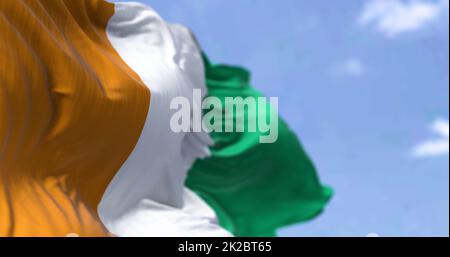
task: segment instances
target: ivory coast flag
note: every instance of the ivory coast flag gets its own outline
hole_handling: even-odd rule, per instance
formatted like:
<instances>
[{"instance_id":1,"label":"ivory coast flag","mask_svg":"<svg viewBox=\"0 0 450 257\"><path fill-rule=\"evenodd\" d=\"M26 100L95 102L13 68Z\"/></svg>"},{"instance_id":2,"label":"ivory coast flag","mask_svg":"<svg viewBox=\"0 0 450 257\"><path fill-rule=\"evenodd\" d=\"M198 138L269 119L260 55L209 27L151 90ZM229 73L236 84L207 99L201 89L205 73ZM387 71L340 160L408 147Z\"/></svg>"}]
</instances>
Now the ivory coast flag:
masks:
<instances>
[{"instance_id":1,"label":"ivory coast flag","mask_svg":"<svg viewBox=\"0 0 450 257\"><path fill-rule=\"evenodd\" d=\"M170 120L174 111L170 109L170 100L181 95L191 99L193 89L201 89L203 93L223 99L228 96L259 97L259 93L249 86L249 72L237 67L213 65L206 59L188 30L180 25L168 24L151 8L135 3L112 3L102 0L0 0L0 236L64 236L68 235L91 236L255 236L272 235L281 226L307 220L320 213L331 196L331 190L321 185L312 164L294 135L284 122L280 120L278 142L271 144L258 144L259 133L175 133L170 128Z\"/></svg>"}]
</instances>

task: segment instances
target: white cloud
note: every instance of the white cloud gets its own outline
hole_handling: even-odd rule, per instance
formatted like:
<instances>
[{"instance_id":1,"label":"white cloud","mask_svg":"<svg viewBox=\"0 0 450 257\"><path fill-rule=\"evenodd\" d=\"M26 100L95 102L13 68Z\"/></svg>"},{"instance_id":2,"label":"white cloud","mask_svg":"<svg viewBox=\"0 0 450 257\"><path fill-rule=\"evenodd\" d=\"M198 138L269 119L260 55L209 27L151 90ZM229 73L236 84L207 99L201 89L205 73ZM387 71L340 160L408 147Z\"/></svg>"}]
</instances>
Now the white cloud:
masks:
<instances>
[{"instance_id":1,"label":"white cloud","mask_svg":"<svg viewBox=\"0 0 450 257\"><path fill-rule=\"evenodd\" d=\"M365 6L363 12L359 18L359 23L364 26L374 25L378 31L382 33L387 37L393 37L406 32L410 32L422 29L428 25L433 23L440 19L445 13L448 18L449 0L370 0Z\"/></svg>"},{"instance_id":2,"label":"white cloud","mask_svg":"<svg viewBox=\"0 0 450 257\"><path fill-rule=\"evenodd\" d=\"M357 77L363 76L366 72L366 69L364 64L360 59L356 58L350 58L346 60L333 66L331 70L332 75L344 75L348 76Z\"/></svg>"},{"instance_id":3,"label":"white cloud","mask_svg":"<svg viewBox=\"0 0 450 257\"><path fill-rule=\"evenodd\" d=\"M420 144L413 149L413 155L416 157L429 157L436 156L449 155L449 121L440 119L435 121L430 128L432 132L438 136L437 138L429 140Z\"/></svg>"}]
</instances>

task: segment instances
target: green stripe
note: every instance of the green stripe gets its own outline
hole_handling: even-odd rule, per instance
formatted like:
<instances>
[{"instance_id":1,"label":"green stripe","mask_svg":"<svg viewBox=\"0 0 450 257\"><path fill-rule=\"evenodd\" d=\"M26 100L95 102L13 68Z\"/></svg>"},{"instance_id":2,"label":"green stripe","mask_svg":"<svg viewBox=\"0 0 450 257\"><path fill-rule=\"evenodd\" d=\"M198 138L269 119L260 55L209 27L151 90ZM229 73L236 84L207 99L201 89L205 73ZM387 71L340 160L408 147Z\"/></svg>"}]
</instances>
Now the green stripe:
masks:
<instances>
[{"instance_id":1,"label":"green stripe","mask_svg":"<svg viewBox=\"0 0 450 257\"><path fill-rule=\"evenodd\" d=\"M279 119L279 137L277 142L272 144L259 144L260 133L211 133L215 146L211 148L212 157L197 161L188 176L187 186L199 194L217 213L222 226L237 236L273 236L280 227L309 220L320 214L332 195L332 190L321 185L314 166L300 144L296 136L282 119ZM215 96L225 102L225 97L261 97L260 93L252 88L250 84L250 73L243 68L220 65L212 65L205 56L207 84L210 96ZM248 114L247 111L236 115Z\"/></svg>"}]
</instances>

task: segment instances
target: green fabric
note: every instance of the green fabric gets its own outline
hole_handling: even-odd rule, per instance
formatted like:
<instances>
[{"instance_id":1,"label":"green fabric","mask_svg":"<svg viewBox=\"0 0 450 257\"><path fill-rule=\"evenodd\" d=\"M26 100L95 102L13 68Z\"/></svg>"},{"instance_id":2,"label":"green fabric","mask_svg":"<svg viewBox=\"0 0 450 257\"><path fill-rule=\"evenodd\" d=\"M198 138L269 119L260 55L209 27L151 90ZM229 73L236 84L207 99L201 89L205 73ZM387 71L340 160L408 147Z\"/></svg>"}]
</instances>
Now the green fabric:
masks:
<instances>
[{"instance_id":1,"label":"green fabric","mask_svg":"<svg viewBox=\"0 0 450 257\"><path fill-rule=\"evenodd\" d=\"M210 134L216 144L211 148L212 156L204 160L198 160L190 171L187 181L187 186L197 193L216 211L221 225L236 236L274 236L277 229L284 226L309 220L320 214L332 195L332 190L321 185L312 163L300 144L296 136L289 128L283 120L279 119L279 137L277 142L272 144L259 144L260 133L220 133L214 132ZM250 73L242 68L220 65L213 65L204 57L209 96L219 97L223 103L226 97L261 97L260 93L250 86ZM237 115L243 115L250 111L246 109L244 113L237 113Z\"/></svg>"}]
</instances>

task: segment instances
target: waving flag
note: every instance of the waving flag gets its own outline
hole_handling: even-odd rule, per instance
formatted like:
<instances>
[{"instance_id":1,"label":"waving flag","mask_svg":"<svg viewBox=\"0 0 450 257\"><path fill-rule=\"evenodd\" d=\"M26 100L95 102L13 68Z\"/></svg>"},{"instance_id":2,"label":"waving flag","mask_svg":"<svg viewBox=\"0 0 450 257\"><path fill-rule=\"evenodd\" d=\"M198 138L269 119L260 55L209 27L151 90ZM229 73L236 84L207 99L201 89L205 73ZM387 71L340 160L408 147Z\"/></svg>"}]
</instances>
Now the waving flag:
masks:
<instances>
[{"instance_id":1,"label":"waving flag","mask_svg":"<svg viewBox=\"0 0 450 257\"><path fill-rule=\"evenodd\" d=\"M174 133L170 127L171 110L169 101L178 96L192 98L193 89L201 89L204 94L222 99L227 96L260 96L249 85L249 75L245 70L235 67L212 65L206 59L188 30L184 26L168 24L151 8L135 3L112 4L103 0L1 0L0 5L0 165L0 236L110 236L250 236L271 235L281 226L309 219L320 213L331 195L330 190L320 184L312 164L289 128L280 120L279 140L273 144L258 144L253 133Z\"/></svg>"}]
</instances>

